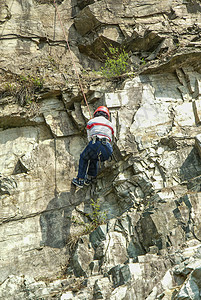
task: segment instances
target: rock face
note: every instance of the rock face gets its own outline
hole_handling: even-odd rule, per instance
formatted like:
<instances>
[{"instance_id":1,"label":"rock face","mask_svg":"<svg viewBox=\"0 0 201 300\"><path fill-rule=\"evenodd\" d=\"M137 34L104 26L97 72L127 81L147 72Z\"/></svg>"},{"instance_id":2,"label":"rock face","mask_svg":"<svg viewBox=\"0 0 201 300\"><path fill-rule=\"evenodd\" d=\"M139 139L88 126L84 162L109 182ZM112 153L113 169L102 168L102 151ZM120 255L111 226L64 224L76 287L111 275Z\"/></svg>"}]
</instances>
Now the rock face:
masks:
<instances>
[{"instance_id":1,"label":"rock face","mask_svg":"<svg viewBox=\"0 0 201 300\"><path fill-rule=\"evenodd\" d=\"M56 1L56 11L52 1L34 1L2 0L0 11L0 167L0 299L109 299L164 300L201 299L201 225L200 221L201 191L201 53L200 47L201 7L199 0L151 1L96 1ZM90 114L100 105L105 105L109 108L115 131L113 160L101 165L96 182L90 186L79 190L71 185L71 180L77 173L80 153L87 143L85 126ZM129 54L130 72L119 77L108 79L96 73L104 63L104 54L111 45L118 48L123 47ZM80 76L89 106L89 112L80 89L77 72ZM69 41L71 53L66 46L66 36ZM66 32L65 39L60 19Z\"/></svg>"}]
</instances>

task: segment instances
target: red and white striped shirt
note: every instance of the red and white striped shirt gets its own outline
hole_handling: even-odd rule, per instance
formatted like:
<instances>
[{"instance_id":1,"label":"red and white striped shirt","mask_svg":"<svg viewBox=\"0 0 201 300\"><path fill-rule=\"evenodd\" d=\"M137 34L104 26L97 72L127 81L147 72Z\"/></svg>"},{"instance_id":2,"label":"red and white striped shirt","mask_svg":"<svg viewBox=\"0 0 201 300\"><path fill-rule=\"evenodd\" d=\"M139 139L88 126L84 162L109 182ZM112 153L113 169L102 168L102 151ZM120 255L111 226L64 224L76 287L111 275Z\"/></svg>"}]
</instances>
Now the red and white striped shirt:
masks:
<instances>
[{"instance_id":1,"label":"red and white striped shirt","mask_svg":"<svg viewBox=\"0 0 201 300\"><path fill-rule=\"evenodd\" d=\"M101 139L101 138L105 138L109 140L110 142L112 141L112 137L114 133L114 129L112 123L104 117L102 116L97 116L99 117L95 117L88 121L87 126L87 134L89 142L91 140L93 136L96 136Z\"/></svg>"}]
</instances>

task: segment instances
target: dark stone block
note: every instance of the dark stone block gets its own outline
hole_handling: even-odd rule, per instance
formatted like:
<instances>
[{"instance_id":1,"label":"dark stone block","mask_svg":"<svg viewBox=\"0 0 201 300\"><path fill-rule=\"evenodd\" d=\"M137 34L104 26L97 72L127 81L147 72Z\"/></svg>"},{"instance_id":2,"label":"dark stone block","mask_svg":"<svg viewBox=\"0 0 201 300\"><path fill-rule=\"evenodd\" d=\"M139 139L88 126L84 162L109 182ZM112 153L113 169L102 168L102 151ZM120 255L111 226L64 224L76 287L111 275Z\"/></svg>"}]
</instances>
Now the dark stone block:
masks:
<instances>
[{"instance_id":1,"label":"dark stone block","mask_svg":"<svg viewBox=\"0 0 201 300\"><path fill-rule=\"evenodd\" d=\"M114 286L117 287L124 284L129 281L131 280L131 275L130 270L128 265L118 265L114 267L109 271L110 276L111 274Z\"/></svg>"}]
</instances>

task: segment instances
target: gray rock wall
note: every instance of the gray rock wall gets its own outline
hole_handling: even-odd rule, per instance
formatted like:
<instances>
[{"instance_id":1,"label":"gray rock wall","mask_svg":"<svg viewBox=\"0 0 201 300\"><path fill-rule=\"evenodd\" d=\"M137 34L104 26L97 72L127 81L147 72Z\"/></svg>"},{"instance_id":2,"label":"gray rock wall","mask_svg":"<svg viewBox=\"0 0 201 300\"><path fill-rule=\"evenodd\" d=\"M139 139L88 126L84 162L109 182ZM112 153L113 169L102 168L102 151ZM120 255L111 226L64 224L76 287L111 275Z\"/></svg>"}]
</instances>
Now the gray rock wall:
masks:
<instances>
[{"instance_id":1,"label":"gray rock wall","mask_svg":"<svg viewBox=\"0 0 201 300\"><path fill-rule=\"evenodd\" d=\"M62 29L52 1L33 1L3 0L0 9L0 221L0 299L135 299L139 300L170 299L200 299L201 230L200 219L201 187L201 150L200 127L201 122L200 15L201 7L199 1L123 1L55 1L69 41L71 54L67 48ZM72 55L81 79L91 113L100 105L105 105L110 109L112 122L115 128L114 149L114 159L101 166L96 182L91 186L79 190L70 184L77 172L80 153L87 143L85 125L90 116L82 95L71 59ZM129 55L130 71L119 78L106 79L95 72L103 65L104 53L109 45L116 47L124 46ZM90 219L94 216L91 200L98 201L100 208L98 216L103 224L92 224Z\"/></svg>"}]
</instances>

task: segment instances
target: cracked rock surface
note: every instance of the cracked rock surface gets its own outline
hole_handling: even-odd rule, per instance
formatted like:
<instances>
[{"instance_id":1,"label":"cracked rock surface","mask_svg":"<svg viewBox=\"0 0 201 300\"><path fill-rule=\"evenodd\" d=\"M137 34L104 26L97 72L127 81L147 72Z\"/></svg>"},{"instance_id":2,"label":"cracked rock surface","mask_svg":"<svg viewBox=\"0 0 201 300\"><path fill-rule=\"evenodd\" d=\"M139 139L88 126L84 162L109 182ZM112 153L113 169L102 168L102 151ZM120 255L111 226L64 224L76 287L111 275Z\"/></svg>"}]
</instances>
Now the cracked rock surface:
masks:
<instances>
[{"instance_id":1,"label":"cracked rock surface","mask_svg":"<svg viewBox=\"0 0 201 300\"><path fill-rule=\"evenodd\" d=\"M77 0L55 1L71 47L70 53L52 0L3 0L0 7L0 232L0 298L9 300L54 299L93 299L118 300L122 299L150 300L161 299L166 300L201 299L201 225L200 221L201 207L201 12L200 0L151 1ZM105 105L109 108L115 131L113 160L101 165L97 179L91 186L78 189L71 185L71 180L77 173L80 153L87 144L85 127L90 115L79 86L76 71L80 76L91 114L99 105ZM110 47L123 47L129 54L130 73L117 78L106 78L96 73L104 64L104 52ZM98 209L94 206L93 201L98 202Z\"/></svg>"}]
</instances>

